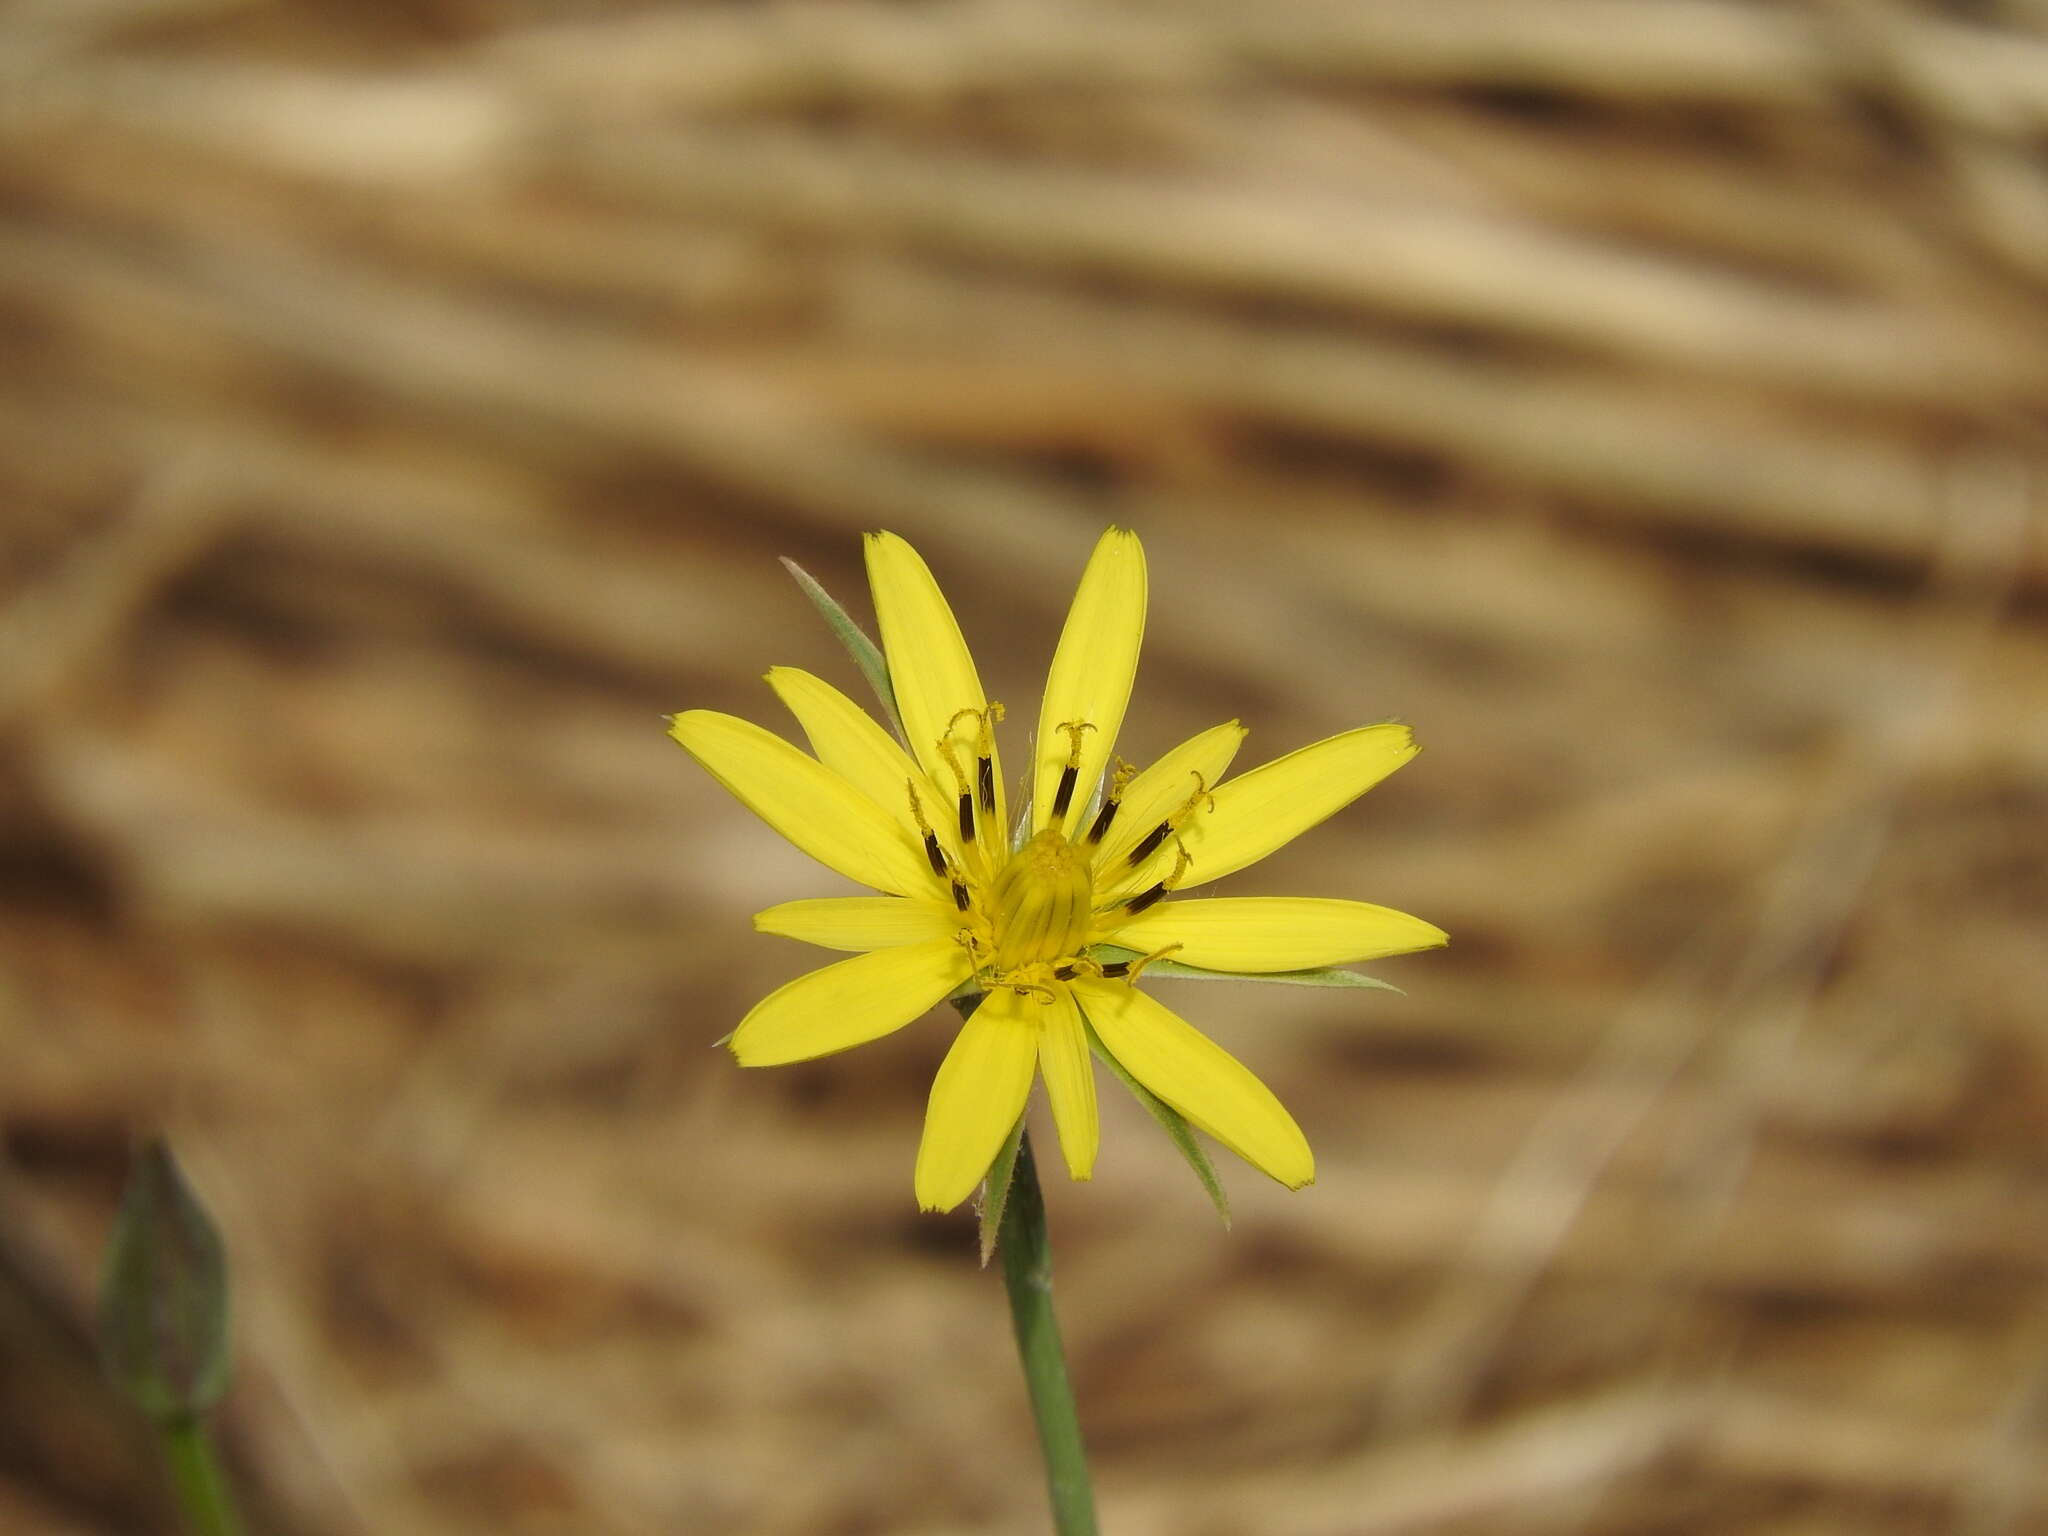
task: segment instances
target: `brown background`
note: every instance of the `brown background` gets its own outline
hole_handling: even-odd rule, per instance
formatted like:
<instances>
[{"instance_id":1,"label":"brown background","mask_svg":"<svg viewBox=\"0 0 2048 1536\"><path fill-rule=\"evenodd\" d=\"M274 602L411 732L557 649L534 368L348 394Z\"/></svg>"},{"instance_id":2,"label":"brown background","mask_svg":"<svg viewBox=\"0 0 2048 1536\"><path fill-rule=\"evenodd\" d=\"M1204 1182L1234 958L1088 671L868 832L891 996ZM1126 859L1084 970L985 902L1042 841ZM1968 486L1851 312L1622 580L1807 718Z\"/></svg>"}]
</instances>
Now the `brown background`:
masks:
<instances>
[{"instance_id":1,"label":"brown background","mask_svg":"<svg viewBox=\"0 0 2048 1536\"><path fill-rule=\"evenodd\" d=\"M1112 1533L2011 1533L2048 1530L2047 948L2048 556L2039 528L2048 373L2048 12L2038 2L1611 3L731 5L38 0L0 19L0 1529L63 1534L167 1530L144 1450L102 1397L76 1332L133 1136L167 1128L230 1238L241 1358L224 1430L267 1532L1032 1533L1045 1520L996 1282L973 1266L970 1221L914 1213L909 1168L944 1017L829 1063L749 1075L706 1047L761 993L822 956L749 931L753 908L836 885L737 809L661 735L662 713L701 704L777 718L758 673L778 661L858 684L774 557L796 557L862 613L858 531L886 524L917 542L951 593L996 694L1026 723L1073 579L1106 523L1142 530L1156 599L1125 751L1143 756L1233 714L1253 728L1247 764L1367 719L1410 719L1428 750L1417 764L1229 890L1362 896L1442 922L1453 948L1376 967L1408 996L1160 983L1157 990L1272 1081L1313 1136L1323 1178L1296 1196L1229 1165L1238 1223L1222 1233L1167 1145L1106 1081L1106 1153L1092 1186L1051 1188L1063 1307Z\"/></svg>"}]
</instances>

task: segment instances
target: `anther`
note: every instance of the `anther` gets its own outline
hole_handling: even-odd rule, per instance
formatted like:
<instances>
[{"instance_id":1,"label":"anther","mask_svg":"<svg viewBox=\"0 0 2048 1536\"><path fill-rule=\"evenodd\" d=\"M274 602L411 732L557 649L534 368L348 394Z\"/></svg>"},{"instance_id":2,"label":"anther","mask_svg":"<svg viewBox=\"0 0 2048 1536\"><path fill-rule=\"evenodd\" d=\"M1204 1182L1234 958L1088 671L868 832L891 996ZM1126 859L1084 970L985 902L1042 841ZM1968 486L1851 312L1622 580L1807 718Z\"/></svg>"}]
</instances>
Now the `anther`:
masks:
<instances>
[{"instance_id":1,"label":"anther","mask_svg":"<svg viewBox=\"0 0 2048 1536\"><path fill-rule=\"evenodd\" d=\"M998 701L990 701L978 714L977 754L978 758L977 784L982 810L990 819L996 816L996 790L994 774L994 727L1004 716L1004 706Z\"/></svg>"},{"instance_id":2,"label":"anther","mask_svg":"<svg viewBox=\"0 0 2048 1536\"><path fill-rule=\"evenodd\" d=\"M1099 844L1111 825L1119 808L1124 788L1137 771L1135 767L1119 759L1114 767L1110 786L1095 820L1085 835L1084 842L1090 845Z\"/></svg>"},{"instance_id":3,"label":"anther","mask_svg":"<svg viewBox=\"0 0 2048 1536\"><path fill-rule=\"evenodd\" d=\"M934 874L942 878L947 878L949 874L947 862L933 830L924 812L914 779L906 779L906 788L915 823L921 834L926 855Z\"/></svg>"},{"instance_id":4,"label":"anther","mask_svg":"<svg viewBox=\"0 0 2048 1536\"><path fill-rule=\"evenodd\" d=\"M1077 768L1070 764L1063 768L1052 805L1051 815L1056 820L1064 818L1068 810L1077 779Z\"/></svg>"},{"instance_id":5,"label":"anther","mask_svg":"<svg viewBox=\"0 0 2048 1536\"><path fill-rule=\"evenodd\" d=\"M1171 822L1167 821L1159 824L1140 841L1129 857L1128 863L1134 867L1144 862L1164 841L1172 832Z\"/></svg>"},{"instance_id":6,"label":"anther","mask_svg":"<svg viewBox=\"0 0 2048 1536\"><path fill-rule=\"evenodd\" d=\"M1126 977L1130 974L1132 962L1128 961L1105 962L1101 967L1101 976L1106 979L1114 979Z\"/></svg>"},{"instance_id":7,"label":"anther","mask_svg":"<svg viewBox=\"0 0 2048 1536\"><path fill-rule=\"evenodd\" d=\"M970 908L970 894L967 887L956 877L951 880L951 892L957 910L965 914Z\"/></svg>"},{"instance_id":8,"label":"anther","mask_svg":"<svg viewBox=\"0 0 2048 1536\"><path fill-rule=\"evenodd\" d=\"M1063 819L1067 813L1078 778L1082 736L1086 732L1097 728L1090 722L1076 721L1061 723L1057 729L1070 737L1068 760L1063 768L1054 799L1051 814L1054 819Z\"/></svg>"},{"instance_id":9,"label":"anther","mask_svg":"<svg viewBox=\"0 0 2048 1536\"><path fill-rule=\"evenodd\" d=\"M971 842L974 838L973 801L978 796L982 813L992 819L996 813L994 770L994 724L1003 717L1003 705L993 701L981 709L967 708L956 711L948 721L947 732L938 743L939 750L961 787L960 825L963 838ZM976 721L976 770L972 788L959 764L952 733L962 718Z\"/></svg>"},{"instance_id":10,"label":"anther","mask_svg":"<svg viewBox=\"0 0 2048 1536\"><path fill-rule=\"evenodd\" d=\"M1113 820L1119 804L1116 798L1106 798L1095 820L1085 835L1084 842L1091 845L1100 843Z\"/></svg>"},{"instance_id":11,"label":"anther","mask_svg":"<svg viewBox=\"0 0 2048 1536\"><path fill-rule=\"evenodd\" d=\"M1165 820L1147 834L1130 856L1129 862L1134 868L1156 850L1167 836L1178 833L1190 820L1197 809L1206 805L1213 813L1215 796L1207 788L1205 780L1199 771L1191 770L1196 786L1185 802Z\"/></svg>"},{"instance_id":12,"label":"anther","mask_svg":"<svg viewBox=\"0 0 2048 1536\"><path fill-rule=\"evenodd\" d=\"M1164 880L1156 883L1124 904L1127 914L1136 915L1143 912L1163 898L1168 893L1169 887Z\"/></svg>"},{"instance_id":13,"label":"anther","mask_svg":"<svg viewBox=\"0 0 2048 1536\"><path fill-rule=\"evenodd\" d=\"M1124 904L1126 913L1134 916L1155 904L1171 891L1177 888L1193 861L1185 847L1176 840L1176 858L1174 870L1164 878Z\"/></svg>"}]
</instances>

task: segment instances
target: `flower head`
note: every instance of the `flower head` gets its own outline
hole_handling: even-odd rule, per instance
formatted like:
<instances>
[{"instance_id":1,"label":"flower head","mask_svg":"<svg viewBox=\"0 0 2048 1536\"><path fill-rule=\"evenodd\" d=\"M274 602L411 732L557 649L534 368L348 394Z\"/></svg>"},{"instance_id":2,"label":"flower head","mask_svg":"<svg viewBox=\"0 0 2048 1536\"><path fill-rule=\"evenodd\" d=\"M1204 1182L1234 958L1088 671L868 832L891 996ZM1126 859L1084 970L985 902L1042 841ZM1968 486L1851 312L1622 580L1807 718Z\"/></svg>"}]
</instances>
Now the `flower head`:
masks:
<instances>
[{"instance_id":1,"label":"flower head","mask_svg":"<svg viewBox=\"0 0 2048 1536\"><path fill-rule=\"evenodd\" d=\"M915 1193L924 1209L951 1209L979 1184L1023 1112L1035 1074L1043 1075L1065 1162L1074 1179L1090 1178L1099 1140L1091 1045L1199 1129L1291 1189L1313 1181L1313 1158L1303 1133L1274 1095L1243 1065L1133 983L1155 961L1234 974L1295 972L1434 947L1447 937L1425 921L1363 902L1309 898L1173 899L1179 892L1246 868L1349 803L1417 752L1406 726L1382 723L1344 732L1226 780L1245 731L1235 720L1205 730L1140 771L1113 755L1135 672L1146 608L1146 565L1136 534L1113 527L1098 542L1073 601L1049 674L1025 773L1030 808L1012 833L996 732L1005 710L986 697L954 616L921 557L893 533L867 535L867 568L907 749L833 686L800 669L772 668L766 679L803 728L815 757L750 722L705 709L674 716L670 734L734 795L802 851L882 895L790 901L756 914L756 928L857 955L789 981L752 1008L729 1039L741 1065L766 1066L825 1056L895 1031L962 989L981 993L936 1074L916 1166Z\"/></svg>"}]
</instances>

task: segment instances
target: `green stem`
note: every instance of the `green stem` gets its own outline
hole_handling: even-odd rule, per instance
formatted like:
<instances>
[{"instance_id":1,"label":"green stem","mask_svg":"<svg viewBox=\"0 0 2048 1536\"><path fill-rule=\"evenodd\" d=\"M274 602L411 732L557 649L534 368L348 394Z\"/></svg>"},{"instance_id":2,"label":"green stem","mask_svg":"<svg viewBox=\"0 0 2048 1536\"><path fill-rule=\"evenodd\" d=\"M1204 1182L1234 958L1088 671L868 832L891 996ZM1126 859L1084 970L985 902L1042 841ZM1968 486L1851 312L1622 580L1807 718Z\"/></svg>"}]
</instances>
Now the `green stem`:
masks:
<instances>
[{"instance_id":1,"label":"green stem","mask_svg":"<svg viewBox=\"0 0 2048 1536\"><path fill-rule=\"evenodd\" d=\"M1000 1230L999 1247L1017 1344L1044 1459L1057 1536L1096 1536L1097 1528L1092 1491L1076 1409L1052 1301L1051 1258L1043 1200L1028 1135L1020 1143Z\"/></svg>"},{"instance_id":2,"label":"green stem","mask_svg":"<svg viewBox=\"0 0 2048 1536\"><path fill-rule=\"evenodd\" d=\"M160 1426L161 1441L177 1502L192 1536L242 1536L244 1528L237 1513L230 1487L205 1420L196 1414L183 1416Z\"/></svg>"}]
</instances>

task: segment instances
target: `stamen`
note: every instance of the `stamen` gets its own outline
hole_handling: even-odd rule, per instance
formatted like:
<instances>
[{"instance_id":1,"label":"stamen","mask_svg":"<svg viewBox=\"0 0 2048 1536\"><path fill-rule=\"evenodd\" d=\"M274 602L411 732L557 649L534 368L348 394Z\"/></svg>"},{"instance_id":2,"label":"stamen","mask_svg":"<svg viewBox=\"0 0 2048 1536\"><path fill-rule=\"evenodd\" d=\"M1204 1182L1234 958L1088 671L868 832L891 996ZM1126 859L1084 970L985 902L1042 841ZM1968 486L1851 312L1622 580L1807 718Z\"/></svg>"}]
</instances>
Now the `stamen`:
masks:
<instances>
[{"instance_id":1,"label":"stamen","mask_svg":"<svg viewBox=\"0 0 2048 1536\"><path fill-rule=\"evenodd\" d=\"M1100 843L1113 821L1120 806L1123 790L1137 771L1136 767L1119 759L1115 765L1110 786L1098 815L1083 839L1084 844L1092 846Z\"/></svg>"},{"instance_id":2,"label":"stamen","mask_svg":"<svg viewBox=\"0 0 2048 1536\"><path fill-rule=\"evenodd\" d=\"M971 844L975 839L974 802L978 798L982 815L993 821L997 810L994 774L994 724L1003 717L1003 705L992 700L985 708L967 708L956 711L949 720L946 733L938 743L938 748L960 787L959 823L962 837ZM972 782L960 766L953 738L954 729L964 717L976 721L976 769Z\"/></svg>"},{"instance_id":3,"label":"stamen","mask_svg":"<svg viewBox=\"0 0 2048 1536\"><path fill-rule=\"evenodd\" d=\"M1090 845L1099 844L1114 818L1120 804L1115 797L1106 798L1095 820L1086 833L1083 842Z\"/></svg>"},{"instance_id":4,"label":"stamen","mask_svg":"<svg viewBox=\"0 0 2048 1536\"><path fill-rule=\"evenodd\" d=\"M927 859L935 875L941 878L947 878L949 873L947 862L933 830L924 814L914 780L906 779L906 787L915 822L921 834Z\"/></svg>"},{"instance_id":5,"label":"stamen","mask_svg":"<svg viewBox=\"0 0 2048 1536\"><path fill-rule=\"evenodd\" d=\"M1125 905L1126 912L1134 916L1144 911L1162 899L1168 893L1169 887L1163 879L1129 901Z\"/></svg>"},{"instance_id":6,"label":"stamen","mask_svg":"<svg viewBox=\"0 0 2048 1536\"><path fill-rule=\"evenodd\" d=\"M1004 706L998 701L990 701L978 716L977 752L978 760L977 782L982 810L992 820L997 812L994 771L994 726L1004 718Z\"/></svg>"},{"instance_id":7,"label":"stamen","mask_svg":"<svg viewBox=\"0 0 2048 1536\"><path fill-rule=\"evenodd\" d=\"M1183 947L1180 943L1175 943L1126 962L1114 962L1102 967L1103 975L1121 977L1134 983L1146 967L1164 958Z\"/></svg>"},{"instance_id":8,"label":"stamen","mask_svg":"<svg viewBox=\"0 0 2048 1536\"><path fill-rule=\"evenodd\" d=\"M964 914L970 910L970 894L967 887L955 876L951 881L951 893L957 909Z\"/></svg>"},{"instance_id":9,"label":"stamen","mask_svg":"<svg viewBox=\"0 0 2048 1536\"><path fill-rule=\"evenodd\" d=\"M1213 812L1214 796L1207 788L1202 774L1196 770L1190 770L1197 785L1186 801L1164 821L1147 834L1129 857L1131 867L1136 867L1158 848L1167 836L1175 834L1184 828L1197 809L1207 802L1207 808Z\"/></svg>"},{"instance_id":10,"label":"stamen","mask_svg":"<svg viewBox=\"0 0 2048 1536\"><path fill-rule=\"evenodd\" d=\"M1097 728L1089 721L1073 721L1060 724L1056 729L1069 735L1070 741L1068 759L1063 768L1054 799L1051 813L1054 820L1062 820L1067 813L1077 783L1081 751L1081 740L1084 733Z\"/></svg>"},{"instance_id":11,"label":"stamen","mask_svg":"<svg viewBox=\"0 0 2048 1536\"><path fill-rule=\"evenodd\" d=\"M1170 820L1159 824L1141 840L1133 850L1128 860L1129 864L1134 867L1144 862L1164 841L1173 831Z\"/></svg>"},{"instance_id":12,"label":"stamen","mask_svg":"<svg viewBox=\"0 0 2048 1536\"><path fill-rule=\"evenodd\" d=\"M1070 764L1063 768L1053 801L1051 814L1053 819L1059 820L1064 818L1070 805L1077 778L1077 768Z\"/></svg>"},{"instance_id":13,"label":"stamen","mask_svg":"<svg viewBox=\"0 0 2048 1536\"><path fill-rule=\"evenodd\" d=\"M1177 850L1175 866L1171 873L1124 904L1126 913L1134 916L1155 904L1179 885L1182 878L1193 862L1185 847L1176 840Z\"/></svg>"}]
</instances>

